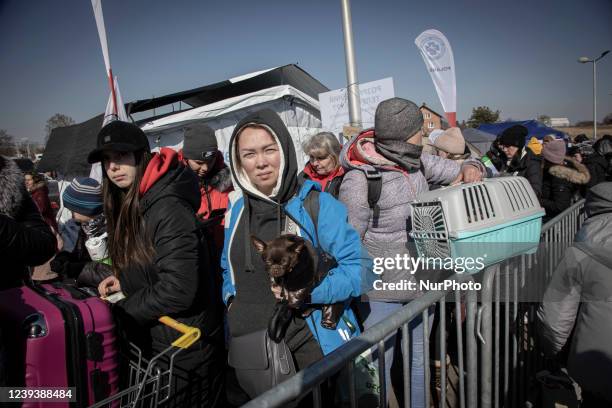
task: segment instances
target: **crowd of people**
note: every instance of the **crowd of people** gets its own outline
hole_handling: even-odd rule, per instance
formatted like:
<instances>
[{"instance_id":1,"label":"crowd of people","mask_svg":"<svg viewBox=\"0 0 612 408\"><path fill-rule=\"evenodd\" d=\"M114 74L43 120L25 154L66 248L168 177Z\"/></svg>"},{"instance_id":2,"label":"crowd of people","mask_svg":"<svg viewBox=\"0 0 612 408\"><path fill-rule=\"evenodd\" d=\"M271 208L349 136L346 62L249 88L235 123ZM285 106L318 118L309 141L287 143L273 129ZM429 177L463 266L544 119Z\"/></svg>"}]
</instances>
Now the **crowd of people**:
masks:
<instances>
[{"instance_id":1,"label":"crowd of people","mask_svg":"<svg viewBox=\"0 0 612 408\"><path fill-rule=\"evenodd\" d=\"M229 165L224 163L213 128L200 124L186 127L182 151L163 148L152 154L146 134L134 124L118 121L107 124L98 134L97 148L88 155L88 163L102 163L102 182L86 177L76 177L62 193L62 208L71 211L76 230L57 225L41 175L20 173L13 162L0 156L0 247L5 261L0 288L19 286L31 278L41 281L66 280L96 289L102 298L120 292L123 297L112 305L122 336L152 355L164 349L174 339L172 331L157 321L165 314L202 331L202 338L175 362L179 376L173 400L175 406L240 406L277 383L275 353L290 353L289 375L313 364L421 295L418 291L373 290L373 257L417 256L409 246L411 203L423 192L460 182L469 183L488 177L523 176L530 182L549 220L570 206L579 197L589 195L593 214L608 218L589 224L591 240L610 242L609 207L597 206L602 198L610 204L612 173L612 136L604 136L595 143L578 137L568 149L566 140L547 137L542 141L530 140L525 126L514 126L504 131L481 158L473 154L458 127L427 134L419 107L410 100L394 98L381 102L376 111L374 128L366 130L343 145L329 132L316 133L302 145L309 159L302 171L288 128L273 110L259 110L237 123L229 144ZM300 304L287 303L287 288L266 273L270 266L252 244L253 235L265 243L290 234L302 236L318 268L326 268L321 278L304 285ZM410 324L411 407L425 407L425 371L423 325L433 323L435 310L431 309L427 321L417 317ZM564 337L553 341L557 351L567 339L577 312L561 311L569 317L550 319L556 313L545 302L542 317L548 338L560 335L554 324L562 320ZM396 332L386 339L385 356L372 355L373 360L384 359L386 390L392 390L391 369L398 352L399 336ZM324 325L323 305L340 305L336 326L331 328ZM391 283L416 277L391 267L382 274L383 281ZM91 238L105 239L107 252L93 255L86 244ZM303 247L287 246L279 264L291 271L290 255ZM269 353L271 330L282 333L281 347ZM603 253L597 281L610 271L609 253ZM332 401L340 398L339 385L328 383L325 395ZM47 264L47 273L31 275L30 269ZM0 385L7 382L0 356ZM304 398L295 405L308 406L313 402ZM580 275L580 284L585 285L588 277Z\"/></svg>"}]
</instances>

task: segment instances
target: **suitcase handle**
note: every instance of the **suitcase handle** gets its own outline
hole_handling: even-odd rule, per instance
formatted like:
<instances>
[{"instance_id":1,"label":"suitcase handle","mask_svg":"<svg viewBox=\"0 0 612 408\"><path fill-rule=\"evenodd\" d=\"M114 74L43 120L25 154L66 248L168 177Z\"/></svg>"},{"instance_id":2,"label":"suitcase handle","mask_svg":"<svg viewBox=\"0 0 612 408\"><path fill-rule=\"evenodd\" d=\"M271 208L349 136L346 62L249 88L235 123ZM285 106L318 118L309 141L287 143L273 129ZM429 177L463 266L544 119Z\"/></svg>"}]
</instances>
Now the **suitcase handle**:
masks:
<instances>
[{"instance_id":1,"label":"suitcase handle","mask_svg":"<svg viewBox=\"0 0 612 408\"><path fill-rule=\"evenodd\" d=\"M183 349L187 349L197 341L201 337L201 332L199 328L188 326L173 319L168 316L163 316L159 318L159 321L167 326L172 328L184 334L173 342L172 345Z\"/></svg>"}]
</instances>

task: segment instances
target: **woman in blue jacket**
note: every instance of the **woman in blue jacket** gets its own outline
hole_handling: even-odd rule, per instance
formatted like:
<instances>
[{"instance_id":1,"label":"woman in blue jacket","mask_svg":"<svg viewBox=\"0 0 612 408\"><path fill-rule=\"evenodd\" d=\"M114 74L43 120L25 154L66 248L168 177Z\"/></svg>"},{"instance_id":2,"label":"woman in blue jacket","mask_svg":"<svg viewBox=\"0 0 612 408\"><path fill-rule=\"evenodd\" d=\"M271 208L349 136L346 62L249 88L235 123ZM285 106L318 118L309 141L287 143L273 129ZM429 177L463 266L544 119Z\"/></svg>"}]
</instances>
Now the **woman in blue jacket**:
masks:
<instances>
[{"instance_id":1,"label":"woman in blue jacket","mask_svg":"<svg viewBox=\"0 0 612 408\"><path fill-rule=\"evenodd\" d=\"M319 209L317 230L304 207L304 200L312 190L319 190L318 184L308 181L299 189L297 176L298 166L293 142L287 129L277 114L270 110L261 110L246 117L236 126L230 141L230 168L239 190L230 195L230 206L226 215L224 248L221 261L223 273L223 299L227 307L227 317L231 348L231 339L266 329L281 291L272 288L260 254L251 245L251 233L266 242L284 233L294 233L311 242L318 236L320 247L335 259L337 264L311 293L311 304L324 304L345 302L345 311L335 330L321 327L321 310L316 310L308 319L295 314L287 329L284 339L292 353L297 370L303 369L360 333L356 319L348 305L350 300L371 289L371 280L366 279L371 275L372 262L360 242L358 234L348 223L346 208L329 194L319 192Z\"/></svg>"}]
</instances>

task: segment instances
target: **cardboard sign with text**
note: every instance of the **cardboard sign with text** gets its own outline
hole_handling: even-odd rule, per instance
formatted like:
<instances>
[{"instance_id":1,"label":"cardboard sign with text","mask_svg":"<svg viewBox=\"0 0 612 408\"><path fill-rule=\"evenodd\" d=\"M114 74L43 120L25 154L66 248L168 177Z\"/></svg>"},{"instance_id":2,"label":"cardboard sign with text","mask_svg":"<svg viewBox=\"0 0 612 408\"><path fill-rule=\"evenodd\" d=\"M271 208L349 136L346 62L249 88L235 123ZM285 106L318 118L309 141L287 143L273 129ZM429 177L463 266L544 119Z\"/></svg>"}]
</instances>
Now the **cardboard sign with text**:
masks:
<instances>
[{"instance_id":1,"label":"cardboard sign with text","mask_svg":"<svg viewBox=\"0 0 612 408\"><path fill-rule=\"evenodd\" d=\"M319 98L322 126L325 131L329 131L337 134L342 132L344 126L350 124L347 92L347 88L339 89L319 94ZM363 130L374 126L374 116L378 104L384 100L394 97L393 79L390 77L379 80L365 83L359 85L360 94L362 125Z\"/></svg>"}]
</instances>

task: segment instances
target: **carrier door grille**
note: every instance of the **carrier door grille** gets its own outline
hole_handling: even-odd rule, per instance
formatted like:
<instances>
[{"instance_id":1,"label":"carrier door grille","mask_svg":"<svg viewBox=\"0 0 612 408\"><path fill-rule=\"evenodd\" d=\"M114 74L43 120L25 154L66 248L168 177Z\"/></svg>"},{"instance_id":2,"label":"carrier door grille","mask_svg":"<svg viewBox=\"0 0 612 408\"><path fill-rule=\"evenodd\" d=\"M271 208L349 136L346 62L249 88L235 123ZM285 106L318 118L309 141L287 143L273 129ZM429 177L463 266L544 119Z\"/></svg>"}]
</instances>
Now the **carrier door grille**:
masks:
<instances>
[{"instance_id":1,"label":"carrier door grille","mask_svg":"<svg viewBox=\"0 0 612 408\"><path fill-rule=\"evenodd\" d=\"M495 216L495 214L490 195L485 186L479 185L464 188L462 191L466 214L468 223L487 220Z\"/></svg>"}]
</instances>

